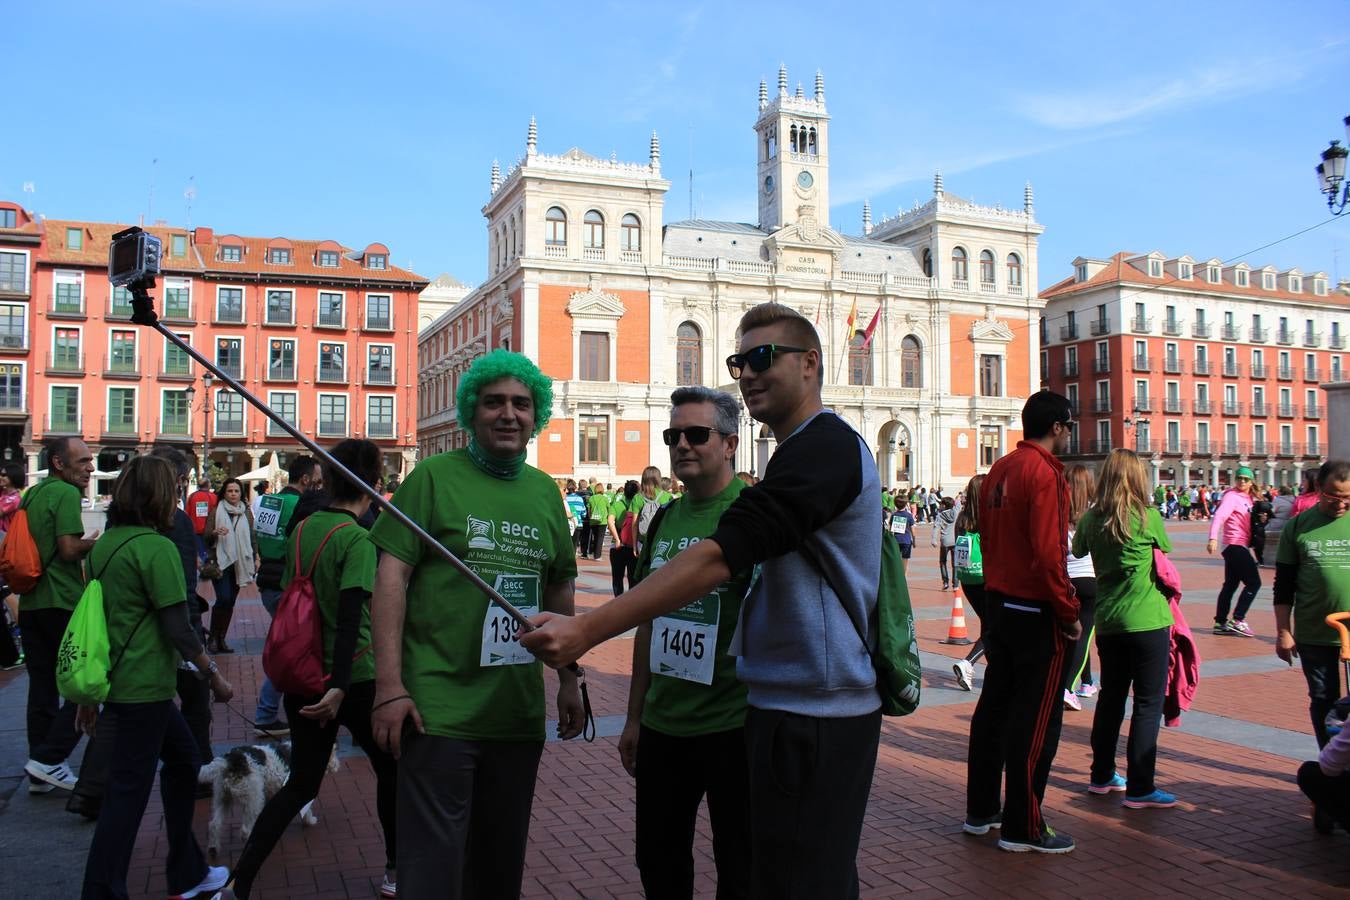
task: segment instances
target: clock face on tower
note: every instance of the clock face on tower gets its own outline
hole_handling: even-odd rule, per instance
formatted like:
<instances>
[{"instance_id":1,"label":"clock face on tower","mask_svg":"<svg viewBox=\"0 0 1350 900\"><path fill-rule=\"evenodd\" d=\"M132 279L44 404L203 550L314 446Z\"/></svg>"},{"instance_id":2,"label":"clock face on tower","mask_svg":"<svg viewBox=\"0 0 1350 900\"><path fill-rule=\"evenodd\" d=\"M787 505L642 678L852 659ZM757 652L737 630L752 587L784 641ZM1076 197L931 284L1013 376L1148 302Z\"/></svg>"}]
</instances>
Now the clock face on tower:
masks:
<instances>
[{"instance_id":1,"label":"clock face on tower","mask_svg":"<svg viewBox=\"0 0 1350 900\"><path fill-rule=\"evenodd\" d=\"M809 171L803 170L799 172L796 180L799 187L804 190L809 190L813 185L814 181L813 177Z\"/></svg>"},{"instance_id":2,"label":"clock face on tower","mask_svg":"<svg viewBox=\"0 0 1350 900\"><path fill-rule=\"evenodd\" d=\"M768 194L772 194L774 190L774 180L772 175L767 175L764 180L764 193Z\"/></svg>"}]
</instances>

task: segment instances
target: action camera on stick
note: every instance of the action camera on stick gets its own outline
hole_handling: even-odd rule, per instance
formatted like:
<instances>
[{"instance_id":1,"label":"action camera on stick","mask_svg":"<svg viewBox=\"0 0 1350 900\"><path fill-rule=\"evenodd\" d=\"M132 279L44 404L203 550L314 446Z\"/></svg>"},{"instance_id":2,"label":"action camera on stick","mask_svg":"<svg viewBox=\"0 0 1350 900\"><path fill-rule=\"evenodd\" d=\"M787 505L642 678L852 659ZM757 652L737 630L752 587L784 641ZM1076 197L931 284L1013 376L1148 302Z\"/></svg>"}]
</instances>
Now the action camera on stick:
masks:
<instances>
[{"instance_id":1,"label":"action camera on stick","mask_svg":"<svg viewBox=\"0 0 1350 900\"><path fill-rule=\"evenodd\" d=\"M147 292L155 283L155 277L159 274L162 249L162 240L138 227L134 226L112 235L109 252L109 279L112 286L125 286L132 296L133 322L139 324L154 325L156 318L153 304Z\"/></svg>"}]
</instances>

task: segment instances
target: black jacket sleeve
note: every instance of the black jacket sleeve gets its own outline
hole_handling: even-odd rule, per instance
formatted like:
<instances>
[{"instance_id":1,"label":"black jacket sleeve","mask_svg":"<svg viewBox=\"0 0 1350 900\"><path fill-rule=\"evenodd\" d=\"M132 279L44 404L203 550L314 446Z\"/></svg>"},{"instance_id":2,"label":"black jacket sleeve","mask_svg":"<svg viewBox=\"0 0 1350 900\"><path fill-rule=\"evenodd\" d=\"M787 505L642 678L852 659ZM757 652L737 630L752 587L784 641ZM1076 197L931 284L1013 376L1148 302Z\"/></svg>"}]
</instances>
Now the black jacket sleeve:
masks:
<instances>
[{"instance_id":1,"label":"black jacket sleeve","mask_svg":"<svg viewBox=\"0 0 1350 900\"><path fill-rule=\"evenodd\" d=\"M333 668L328 685L330 689L338 689L346 691L349 687L354 654L362 617L362 609L370 597L370 593L360 588L353 587L342 590L339 597L333 655Z\"/></svg>"},{"instance_id":2,"label":"black jacket sleeve","mask_svg":"<svg viewBox=\"0 0 1350 900\"><path fill-rule=\"evenodd\" d=\"M1295 596L1297 577L1297 564L1277 562L1273 590L1273 605L1293 606L1295 602Z\"/></svg>"},{"instance_id":3,"label":"black jacket sleeve","mask_svg":"<svg viewBox=\"0 0 1350 900\"><path fill-rule=\"evenodd\" d=\"M189 619L189 603L181 603L158 609L156 613L159 627L163 635L168 638L183 659L191 661L201 654L203 650L200 638ZM195 605L195 601L189 601Z\"/></svg>"},{"instance_id":4,"label":"black jacket sleeve","mask_svg":"<svg viewBox=\"0 0 1350 900\"><path fill-rule=\"evenodd\" d=\"M745 489L723 515L711 539L718 543L731 571L741 571L763 561L798 550L808 536L834 520L855 501L861 490L862 478L860 441L852 429L835 415L824 412L777 448L760 483Z\"/></svg>"},{"instance_id":5,"label":"black jacket sleeve","mask_svg":"<svg viewBox=\"0 0 1350 900\"><path fill-rule=\"evenodd\" d=\"M189 598L196 593L198 578L195 533L191 520L182 510L175 510L174 521L168 535L175 545L179 553L185 579L186 593Z\"/></svg>"}]
</instances>

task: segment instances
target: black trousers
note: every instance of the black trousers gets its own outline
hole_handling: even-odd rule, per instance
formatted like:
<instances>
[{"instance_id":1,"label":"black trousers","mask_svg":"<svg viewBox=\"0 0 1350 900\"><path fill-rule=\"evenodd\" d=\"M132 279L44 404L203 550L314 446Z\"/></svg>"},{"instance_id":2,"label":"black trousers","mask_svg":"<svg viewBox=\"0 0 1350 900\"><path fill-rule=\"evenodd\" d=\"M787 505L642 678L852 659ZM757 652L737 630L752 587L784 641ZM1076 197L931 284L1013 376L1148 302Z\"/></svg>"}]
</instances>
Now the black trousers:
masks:
<instances>
[{"instance_id":1,"label":"black trousers","mask_svg":"<svg viewBox=\"0 0 1350 900\"><path fill-rule=\"evenodd\" d=\"M398 884L400 896L457 900L514 900L520 896L535 781L544 742L484 742L421 734L405 731L398 771L397 818L400 835Z\"/></svg>"},{"instance_id":2,"label":"black trousers","mask_svg":"<svg viewBox=\"0 0 1350 900\"><path fill-rule=\"evenodd\" d=\"M1133 686L1134 700L1127 749L1127 797L1141 797L1153 792L1158 738L1169 665L1170 627L1147 631L1097 636L1101 682L1094 715L1091 739L1093 758L1091 773L1092 782L1103 784L1116 773L1115 757L1127 699Z\"/></svg>"},{"instance_id":3,"label":"black trousers","mask_svg":"<svg viewBox=\"0 0 1350 900\"><path fill-rule=\"evenodd\" d=\"M609 554L611 569L613 596L617 597L625 592L625 577L627 580L627 587L631 589L634 583L637 560L636 554L632 548L625 545L611 547Z\"/></svg>"},{"instance_id":4,"label":"black trousers","mask_svg":"<svg viewBox=\"0 0 1350 900\"><path fill-rule=\"evenodd\" d=\"M1337 776L1327 776L1316 761L1303 762L1298 772L1297 779L1300 788L1318 810L1331 816L1344 828L1350 831L1350 773Z\"/></svg>"},{"instance_id":5,"label":"black trousers","mask_svg":"<svg viewBox=\"0 0 1350 900\"><path fill-rule=\"evenodd\" d=\"M19 660L19 651L14 639L8 617L7 608L0 604L0 667L8 667L14 665ZM9 591L7 587L0 583L0 597Z\"/></svg>"},{"instance_id":6,"label":"black trousers","mask_svg":"<svg viewBox=\"0 0 1350 900\"><path fill-rule=\"evenodd\" d=\"M589 539L589 555L594 559L599 560L601 557L607 527L605 523L592 523L588 525Z\"/></svg>"},{"instance_id":7,"label":"black trousers","mask_svg":"<svg viewBox=\"0 0 1350 900\"><path fill-rule=\"evenodd\" d=\"M1220 624L1227 621L1231 602L1238 585L1242 584L1243 588L1233 612L1233 619L1243 621L1261 586L1261 580L1257 562L1248 548L1230 545L1223 549L1222 554L1224 561L1224 581L1217 599L1215 621Z\"/></svg>"},{"instance_id":8,"label":"black trousers","mask_svg":"<svg viewBox=\"0 0 1350 900\"><path fill-rule=\"evenodd\" d=\"M690 900L694 895L694 866L692 852L698 809L705 795L712 829L718 900L743 900L750 896L751 852L747 750L744 728L690 737L673 736L642 726L638 743L636 765L636 858L647 900Z\"/></svg>"},{"instance_id":9,"label":"black trousers","mask_svg":"<svg viewBox=\"0 0 1350 900\"><path fill-rule=\"evenodd\" d=\"M751 896L760 900L848 900L859 896L856 857L878 750L881 711L850 718L820 718L750 707L745 727L748 754L751 826Z\"/></svg>"},{"instance_id":10,"label":"black trousers","mask_svg":"<svg viewBox=\"0 0 1350 900\"><path fill-rule=\"evenodd\" d=\"M1071 579L1081 606L1079 620L1082 631L1079 639L1071 646L1068 663L1065 669L1064 690L1072 690L1081 670L1083 683L1092 683L1092 676L1089 658L1095 617L1095 604L1097 589L1095 577L1081 577Z\"/></svg>"},{"instance_id":11,"label":"black trousers","mask_svg":"<svg viewBox=\"0 0 1350 900\"><path fill-rule=\"evenodd\" d=\"M1006 773L1006 795L1002 808L1002 837L1018 841L1038 839L1044 826L1041 807L1050 768L1057 750L1063 717L1062 688L1069 643L1051 614L1040 603L986 590L984 639L987 666L981 695L972 718L968 754L967 813L974 818L1000 815L1000 789Z\"/></svg>"},{"instance_id":12,"label":"black trousers","mask_svg":"<svg viewBox=\"0 0 1350 900\"><path fill-rule=\"evenodd\" d=\"M45 765L55 765L66 760L79 742L80 735L74 728L77 704L62 701L56 685L56 665L59 646L73 612L63 609L20 610L20 626L22 630L29 681L27 712L27 734L30 758Z\"/></svg>"},{"instance_id":13,"label":"black trousers","mask_svg":"<svg viewBox=\"0 0 1350 900\"><path fill-rule=\"evenodd\" d=\"M980 625L980 635L965 657L966 662L974 663L984 656L985 652L984 635L986 630L985 617L986 594L983 582L978 584L972 583L961 583L960 587L969 608L975 613Z\"/></svg>"},{"instance_id":14,"label":"black trousers","mask_svg":"<svg viewBox=\"0 0 1350 900\"><path fill-rule=\"evenodd\" d=\"M1308 687L1309 711L1319 748L1325 747L1330 739L1325 723L1326 716L1342 694L1339 654L1340 647L1303 644L1296 644L1301 665Z\"/></svg>"},{"instance_id":15,"label":"black trousers","mask_svg":"<svg viewBox=\"0 0 1350 900\"><path fill-rule=\"evenodd\" d=\"M386 868L396 867L396 838L397 765L392 756L376 745L373 737L371 719L375 688L374 680L351 684L335 717L325 725L300 714L301 708L320 701L321 695L302 697L285 694L283 700L291 730L291 771L286 783L267 803L260 814L232 872L236 897L246 898L258 872L286 829L305 804L316 798L325 775L340 724L352 734L354 742L366 753L376 777L376 811L384 833Z\"/></svg>"},{"instance_id":16,"label":"black trousers","mask_svg":"<svg viewBox=\"0 0 1350 900\"><path fill-rule=\"evenodd\" d=\"M164 762L160 772L160 790L168 846L167 871L167 895L174 896L194 888L206 876L207 863L191 827L200 763L196 743L178 709L168 700L151 703L104 705L99 723L112 722L115 733L109 780L87 859L82 895L85 900L128 897L127 873L138 830L153 786L157 760Z\"/></svg>"}]
</instances>

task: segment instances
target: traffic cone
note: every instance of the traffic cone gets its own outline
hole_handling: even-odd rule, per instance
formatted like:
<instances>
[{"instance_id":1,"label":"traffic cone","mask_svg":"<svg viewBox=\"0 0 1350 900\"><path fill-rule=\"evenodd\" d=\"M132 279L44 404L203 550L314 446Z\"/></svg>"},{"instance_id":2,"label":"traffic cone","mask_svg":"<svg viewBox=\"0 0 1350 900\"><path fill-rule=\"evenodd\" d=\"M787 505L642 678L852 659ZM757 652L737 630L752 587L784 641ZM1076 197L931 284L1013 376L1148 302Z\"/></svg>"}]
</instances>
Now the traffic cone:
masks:
<instances>
[{"instance_id":1,"label":"traffic cone","mask_svg":"<svg viewBox=\"0 0 1350 900\"><path fill-rule=\"evenodd\" d=\"M941 643L952 645L968 645L972 643L968 635L961 595L958 589L953 589L953 606L948 636Z\"/></svg>"}]
</instances>

